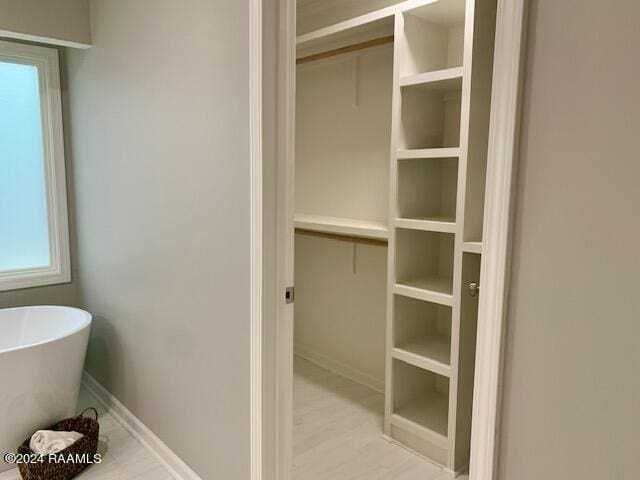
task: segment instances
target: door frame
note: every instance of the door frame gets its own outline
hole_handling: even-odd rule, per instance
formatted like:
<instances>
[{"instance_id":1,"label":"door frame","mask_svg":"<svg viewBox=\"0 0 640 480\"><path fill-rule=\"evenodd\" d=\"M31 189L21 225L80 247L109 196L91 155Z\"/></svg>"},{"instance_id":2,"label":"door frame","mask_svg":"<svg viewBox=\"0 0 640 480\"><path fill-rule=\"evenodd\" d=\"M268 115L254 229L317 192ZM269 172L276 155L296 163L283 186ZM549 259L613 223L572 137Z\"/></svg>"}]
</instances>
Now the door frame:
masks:
<instances>
[{"instance_id":1,"label":"door frame","mask_svg":"<svg viewBox=\"0 0 640 480\"><path fill-rule=\"evenodd\" d=\"M482 287L478 309L478 329L471 443L470 480L496 480L497 464L506 305L508 298L511 246L515 198L521 98L528 0L498 0L488 156L480 283ZM252 416L252 480L290 480L292 457L293 305L284 303L284 289L293 284L294 213L295 59L296 0L263 0L277 9L276 24L268 26L276 32L276 68L273 109L270 118L275 119L275 139L274 174L262 185L265 197L274 197L275 210L267 216L273 224L275 245L273 267L265 268L265 273L252 270L252 275L260 275L260 281L273 282L275 295L271 309L268 301L262 303L264 310L252 331L252 406L262 405L261 411ZM273 386L270 394L262 396L267 386ZM260 356L253 355L256 348L260 348Z\"/></svg>"}]
</instances>

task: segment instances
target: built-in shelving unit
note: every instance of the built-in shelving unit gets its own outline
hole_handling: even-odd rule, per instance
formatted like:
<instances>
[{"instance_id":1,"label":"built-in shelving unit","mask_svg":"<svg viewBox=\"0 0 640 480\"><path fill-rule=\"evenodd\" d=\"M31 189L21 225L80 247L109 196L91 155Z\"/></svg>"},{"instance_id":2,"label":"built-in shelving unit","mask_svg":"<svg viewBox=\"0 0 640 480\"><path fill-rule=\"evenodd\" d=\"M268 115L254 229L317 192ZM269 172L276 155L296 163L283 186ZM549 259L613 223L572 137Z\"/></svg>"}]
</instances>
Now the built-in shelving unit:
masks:
<instances>
[{"instance_id":1,"label":"built-in shelving unit","mask_svg":"<svg viewBox=\"0 0 640 480\"><path fill-rule=\"evenodd\" d=\"M492 35L495 18L495 0L437 0L429 1L395 14L394 83L391 170L391 228L389 234L388 331L393 332L387 343L387 383L385 430L391 437L440 464L453 474L463 471L469 458L471 405L473 384L477 298L469 295L468 283L479 281L480 255L482 251L481 233L489 108Z\"/></svg>"},{"instance_id":2,"label":"built-in shelving unit","mask_svg":"<svg viewBox=\"0 0 640 480\"><path fill-rule=\"evenodd\" d=\"M323 12L299 22L296 115L296 230L388 242L385 375L385 434L455 474L465 470L469 457L471 406L473 387L477 299L468 295L468 283L479 281L482 246L482 229L496 0L369 0L380 8L367 9L367 0L344 2L342 10L330 11L329 3L316 2L315 8ZM326 265L318 257L315 267L327 277ZM353 269L347 272L355 275L357 255L353 249ZM367 282L375 283L373 270L369 269ZM335 284L352 285L342 278ZM348 300L338 302L352 309Z\"/></svg>"}]
</instances>

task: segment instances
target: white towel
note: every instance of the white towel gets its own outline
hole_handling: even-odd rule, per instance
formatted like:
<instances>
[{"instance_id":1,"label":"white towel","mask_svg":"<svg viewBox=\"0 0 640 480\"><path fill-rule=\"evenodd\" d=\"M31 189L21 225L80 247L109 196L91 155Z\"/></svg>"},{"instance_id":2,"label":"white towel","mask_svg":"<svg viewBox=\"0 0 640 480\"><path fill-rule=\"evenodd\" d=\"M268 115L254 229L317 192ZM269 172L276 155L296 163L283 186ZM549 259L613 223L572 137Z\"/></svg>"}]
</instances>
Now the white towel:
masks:
<instances>
[{"instance_id":1,"label":"white towel","mask_svg":"<svg viewBox=\"0 0 640 480\"><path fill-rule=\"evenodd\" d=\"M70 446L78 440L83 437L83 435L74 431L69 432L65 431L59 431L39 430L30 438L30 448L34 453L42 455L51 454L59 452Z\"/></svg>"}]
</instances>

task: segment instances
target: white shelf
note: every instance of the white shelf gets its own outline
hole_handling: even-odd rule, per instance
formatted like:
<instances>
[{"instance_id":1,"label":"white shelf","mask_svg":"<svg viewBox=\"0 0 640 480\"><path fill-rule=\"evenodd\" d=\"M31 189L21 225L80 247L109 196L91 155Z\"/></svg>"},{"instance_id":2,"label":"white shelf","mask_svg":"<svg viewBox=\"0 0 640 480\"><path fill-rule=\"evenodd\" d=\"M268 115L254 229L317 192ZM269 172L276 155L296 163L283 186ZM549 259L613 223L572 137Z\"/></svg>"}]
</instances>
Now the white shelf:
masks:
<instances>
[{"instance_id":1,"label":"white shelf","mask_svg":"<svg viewBox=\"0 0 640 480\"><path fill-rule=\"evenodd\" d=\"M300 35L296 39L296 43L297 47L306 46L310 44L316 44L354 29L362 28L374 23L389 19L393 23L393 17L398 9L396 5L362 15Z\"/></svg>"},{"instance_id":2,"label":"white shelf","mask_svg":"<svg viewBox=\"0 0 640 480\"><path fill-rule=\"evenodd\" d=\"M389 20L393 25L393 18L395 14L411 10L421 4L428 4L436 2L442 3L442 0L421 1L411 0L406 0L396 4L342 21L299 35L296 39L296 45L299 47L317 43L330 38L344 33L354 29L365 28L369 25L377 22Z\"/></svg>"},{"instance_id":3,"label":"white shelf","mask_svg":"<svg viewBox=\"0 0 640 480\"><path fill-rule=\"evenodd\" d=\"M463 252L479 254L483 253L482 252L482 242L464 242L463 245Z\"/></svg>"},{"instance_id":4,"label":"white shelf","mask_svg":"<svg viewBox=\"0 0 640 480\"><path fill-rule=\"evenodd\" d=\"M388 240L388 229L385 223L368 220L364 220L297 213L294 218L294 224L296 229L339 235L352 236L382 240Z\"/></svg>"},{"instance_id":5,"label":"white shelf","mask_svg":"<svg viewBox=\"0 0 640 480\"><path fill-rule=\"evenodd\" d=\"M451 338L444 335L434 335L426 338L408 341L399 345L391 351L393 357L415 366L448 377L451 375L450 362Z\"/></svg>"},{"instance_id":6,"label":"white shelf","mask_svg":"<svg viewBox=\"0 0 640 480\"><path fill-rule=\"evenodd\" d=\"M400 295L406 296L420 300L428 301L442 305L453 306L452 279L448 277L434 276L429 277L406 280L401 283L396 283L393 288L393 293Z\"/></svg>"},{"instance_id":7,"label":"white shelf","mask_svg":"<svg viewBox=\"0 0 640 480\"><path fill-rule=\"evenodd\" d=\"M460 155L460 147L448 147L446 148L413 149L399 149L397 152L397 157L399 160L406 159L414 159L445 158L458 158Z\"/></svg>"},{"instance_id":8,"label":"white shelf","mask_svg":"<svg viewBox=\"0 0 640 480\"><path fill-rule=\"evenodd\" d=\"M422 87L445 91L452 90L460 90L462 86L463 67L455 67L446 69L410 75L406 75L400 78L400 87Z\"/></svg>"},{"instance_id":9,"label":"white shelf","mask_svg":"<svg viewBox=\"0 0 640 480\"><path fill-rule=\"evenodd\" d=\"M396 218L395 222L395 226L399 228L446 233L455 233L456 229L456 224L453 219L437 218Z\"/></svg>"}]
</instances>

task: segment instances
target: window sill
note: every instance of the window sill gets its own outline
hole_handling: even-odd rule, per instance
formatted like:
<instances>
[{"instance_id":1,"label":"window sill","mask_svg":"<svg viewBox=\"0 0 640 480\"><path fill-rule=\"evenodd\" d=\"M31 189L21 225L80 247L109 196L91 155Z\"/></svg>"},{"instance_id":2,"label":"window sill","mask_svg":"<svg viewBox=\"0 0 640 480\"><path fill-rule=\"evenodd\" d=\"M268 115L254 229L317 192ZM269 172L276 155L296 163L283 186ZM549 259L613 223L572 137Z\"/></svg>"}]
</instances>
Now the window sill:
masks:
<instances>
[{"instance_id":1,"label":"window sill","mask_svg":"<svg viewBox=\"0 0 640 480\"><path fill-rule=\"evenodd\" d=\"M71 283L71 275L69 271L64 271L48 269L26 270L12 272L0 273L0 292L53 285Z\"/></svg>"}]
</instances>

